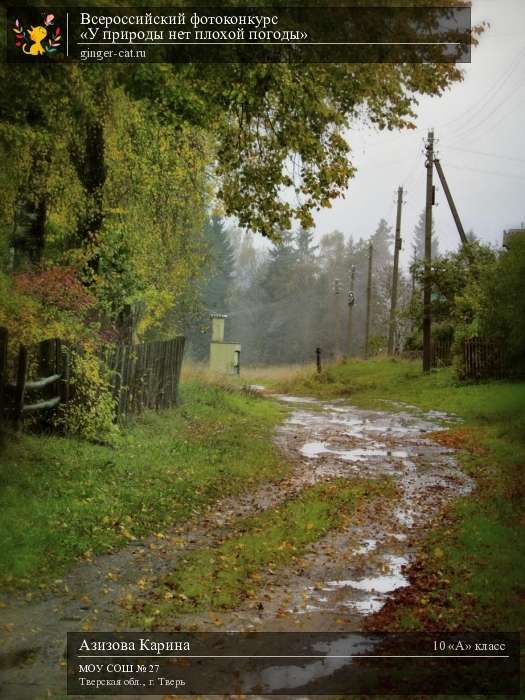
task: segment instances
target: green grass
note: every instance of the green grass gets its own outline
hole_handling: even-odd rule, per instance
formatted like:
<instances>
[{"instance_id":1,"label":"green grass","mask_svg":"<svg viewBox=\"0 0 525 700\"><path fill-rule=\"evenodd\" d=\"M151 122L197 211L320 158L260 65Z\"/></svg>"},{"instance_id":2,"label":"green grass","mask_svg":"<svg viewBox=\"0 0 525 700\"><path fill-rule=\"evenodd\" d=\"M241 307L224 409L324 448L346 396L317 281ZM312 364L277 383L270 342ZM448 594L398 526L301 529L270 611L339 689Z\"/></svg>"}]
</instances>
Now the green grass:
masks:
<instances>
[{"instance_id":1,"label":"green grass","mask_svg":"<svg viewBox=\"0 0 525 700\"><path fill-rule=\"evenodd\" d=\"M121 547L129 540L186 520L218 497L250 487L252 483L280 478L287 470L271 440L272 429L281 420L283 410L275 403L199 382L192 382L182 387L181 407L161 414L148 413L126 431L117 449L61 437L24 435L6 446L0 468L0 585L4 588L34 588L60 576L79 557L86 558Z\"/></svg>"},{"instance_id":2,"label":"green grass","mask_svg":"<svg viewBox=\"0 0 525 700\"><path fill-rule=\"evenodd\" d=\"M418 405L422 408L444 410L457 413L465 418L487 418L492 413L503 412L507 414L515 413L515 409L521 410L521 420L525 423L525 383L491 382L477 384L461 382L456 379L452 368L446 368L426 374L421 373L421 362L382 358L370 360L354 360L330 366L321 373L302 373L280 383L279 390L292 393L309 394L322 398L351 397L353 402L380 407L380 401L386 399L398 400ZM496 403L488 407L488 401Z\"/></svg>"},{"instance_id":3,"label":"green grass","mask_svg":"<svg viewBox=\"0 0 525 700\"><path fill-rule=\"evenodd\" d=\"M414 573L416 586L406 595L403 591L403 604L386 611L379 625L384 628L410 630L446 628L499 629L525 629L525 608L522 603L525 592L525 534L523 530L525 490L525 383L502 382L467 384L456 381L452 370L446 369L423 375L418 362L378 359L367 361L353 361L329 367L320 375L301 376L281 384L280 390L298 394L311 394L322 398L347 397L356 405L392 410L383 400L402 401L421 408L446 411L462 417L464 422L436 438L457 449L462 468L474 478L477 488L470 496L460 499L445 513L443 519L429 535L420 553L420 571Z\"/></svg>"},{"instance_id":4,"label":"green grass","mask_svg":"<svg viewBox=\"0 0 525 700\"><path fill-rule=\"evenodd\" d=\"M156 617L166 628L177 614L198 611L214 611L236 608L244 599L256 595L256 589L260 587L261 575L283 566L304 552L308 545L319 539L329 531L347 524L360 504L373 498L393 494L393 487L390 481L345 480L339 479L307 488L298 496L279 507L245 519L238 523L234 534L217 547L199 549L187 555L179 569L165 578L136 621L145 626L153 625Z\"/></svg>"}]
</instances>

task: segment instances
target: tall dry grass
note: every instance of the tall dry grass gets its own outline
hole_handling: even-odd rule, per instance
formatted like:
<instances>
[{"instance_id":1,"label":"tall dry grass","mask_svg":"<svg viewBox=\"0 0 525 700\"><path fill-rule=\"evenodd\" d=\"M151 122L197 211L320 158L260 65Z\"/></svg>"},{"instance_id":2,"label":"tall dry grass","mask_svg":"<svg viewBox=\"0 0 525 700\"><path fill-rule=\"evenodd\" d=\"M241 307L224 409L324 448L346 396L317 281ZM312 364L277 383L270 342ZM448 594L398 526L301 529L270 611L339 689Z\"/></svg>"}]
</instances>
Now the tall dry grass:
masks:
<instances>
[{"instance_id":1,"label":"tall dry grass","mask_svg":"<svg viewBox=\"0 0 525 700\"><path fill-rule=\"evenodd\" d=\"M315 371L315 363L296 365L291 364L270 366L242 366L240 375L211 372L207 364L196 362L190 359L185 359L182 368L181 381L185 383L196 380L204 382L231 386L236 387L252 384L267 386L274 386L300 379Z\"/></svg>"}]
</instances>

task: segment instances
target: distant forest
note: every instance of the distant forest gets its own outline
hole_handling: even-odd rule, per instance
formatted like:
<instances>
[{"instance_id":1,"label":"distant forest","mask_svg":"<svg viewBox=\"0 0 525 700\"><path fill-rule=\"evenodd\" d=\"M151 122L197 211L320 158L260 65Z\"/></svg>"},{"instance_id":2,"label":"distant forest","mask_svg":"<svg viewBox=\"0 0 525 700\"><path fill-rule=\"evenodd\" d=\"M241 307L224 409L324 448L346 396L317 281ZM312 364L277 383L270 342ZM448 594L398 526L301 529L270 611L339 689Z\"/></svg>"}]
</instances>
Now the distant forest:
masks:
<instances>
[{"instance_id":1,"label":"distant forest","mask_svg":"<svg viewBox=\"0 0 525 700\"><path fill-rule=\"evenodd\" d=\"M218 218L212 218L206 228L206 238L210 247L211 266L207 280L202 288L202 309L188 328L191 355L200 362L207 359L209 338L209 312L227 313L226 330L228 338L237 340L243 344L243 363L300 363L314 361L316 347L321 347L326 359L336 355L338 332L340 355L362 354L365 334L369 244L373 245L371 312L369 347L372 353L385 351L387 341L392 279L394 232L386 221L381 219L374 234L368 239L346 236L339 231L326 234L317 240L312 230L299 229L282 235L282 242L272 246L269 250L254 246L253 236L226 228ZM399 279L398 315L396 327L396 348L401 349L407 345L414 325L409 314L416 282L410 274L401 273ZM414 232L404 246L411 246L413 263L424 256L424 219L423 214ZM349 345L348 322L348 293L351 288L351 272L354 265L355 277L351 349ZM340 281L337 297L335 291L336 279ZM439 251L435 243L433 252L436 257Z\"/></svg>"},{"instance_id":2,"label":"distant forest","mask_svg":"<svg viewBox=\"0 0 525 700\"><path fill-rule=\"evenodd\" d=\"M228 314L225 339L242 343L242 364L277 364L314 362L316 348L320 347L326 361L336 358L338 338L340 356L358 356L364 353L367 300L369 244L373 245L369 356L387 352L393 265L394 231L384 219L380 220L374 233L367 239L334 231L318 238L313 231L302 228L282 234L281 241L266 249L255 246L252 234L227 228L220 219L211 217L205 227L208 267L205 281L200 283L198 310L186 317L186 331L190 356L197 361L207 361L210 336L209 313L216 312ZM517 374L525 372L525 330L521 320L525 314L525 236L519 235L501 249L479 242L471 230L467 235L468 245L453 252L440 253L436 231L433 236L431 277L432 293L433 341L449 345L457 359L461 356L464 339L488 338L504 343L508 365ZM424 215L423 211L413 232L402 231L403 249L411 254L409 270L400 269L394 343L395 354L415 355L422 349L422 291L424 276ZM351 269L355 266L355 303L352 314L351 348L348 331L348 293L351 287ZM340 292L336 300L335 281L340 280Z\"/></svg>"}]
</instances>

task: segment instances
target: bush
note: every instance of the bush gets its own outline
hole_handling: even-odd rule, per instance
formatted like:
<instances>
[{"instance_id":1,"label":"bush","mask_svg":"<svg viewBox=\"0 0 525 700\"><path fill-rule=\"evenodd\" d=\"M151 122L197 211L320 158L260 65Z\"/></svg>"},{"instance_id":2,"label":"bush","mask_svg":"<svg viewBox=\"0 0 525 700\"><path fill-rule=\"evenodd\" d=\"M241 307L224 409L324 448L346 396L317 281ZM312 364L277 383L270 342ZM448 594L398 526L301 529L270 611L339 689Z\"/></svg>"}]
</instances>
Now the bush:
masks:
<instances>
[{"instance_id":1,"label":"bush","mask_svg":"<svg viewBox=\"0 0 525 700\"><path fill-rule=\"evenodd\" d=\"M118 439L119 429L115 422L115 404L106 375L103 363L94 354L70 351L71 375L71 394L70 401L60 405L54 421L56 426L69 435L73 435L89 441L108 444L112 444Z\"/></svg>"}]
</instances>

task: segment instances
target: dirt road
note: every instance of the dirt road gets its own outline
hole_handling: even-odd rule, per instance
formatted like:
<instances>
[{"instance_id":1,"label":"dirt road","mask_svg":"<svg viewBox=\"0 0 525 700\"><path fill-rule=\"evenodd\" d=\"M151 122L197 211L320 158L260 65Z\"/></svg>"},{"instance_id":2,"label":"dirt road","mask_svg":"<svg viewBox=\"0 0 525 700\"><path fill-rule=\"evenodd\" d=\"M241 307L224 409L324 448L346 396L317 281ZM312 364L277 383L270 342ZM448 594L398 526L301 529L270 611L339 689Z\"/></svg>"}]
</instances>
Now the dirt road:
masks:
<instances>
[{"instance_id":1,"label":"dirt road","mask_svg":"<svg viewBox=\"0 0 525 700\"><path fill-rule=\"evenodd\" d=\"M0 698L19 700L47 697L47 692L63 692L65 673L64 655L66 631L120 629L124 624L121 603L127 597L144 596L161 576L178 567L185 551L224 540L234 519L271 508L299 493L302 489L325 479L358 477L375 478L390 476L396 481L398 498L365 504L356 521L345 530L331 533L313 545L298 565L262 576L260 598L232 612L181 616L180 629L279 630L335 631L363 629L363 617L381 608L390 592L408 584L403 572L432 519L447 502L473 488L469 479L459 470L452 451L437 444L428 435L456 419L436 412L422 413L414 407L386 404L384 411L361 410L344 401L325 402L287 396L274 397L293 406L291 414L277 432L275 440L294 466L291 475L277 485L265 485L253 493L217 503L205 516L183 528L175 528L166 536L133 543L122 551L78 565L67 577L56 583L54 593L36 600L8 599L0 611L3 640L0 655L0 671L3 675Z\"/></svg>"}]
</instances>

